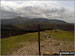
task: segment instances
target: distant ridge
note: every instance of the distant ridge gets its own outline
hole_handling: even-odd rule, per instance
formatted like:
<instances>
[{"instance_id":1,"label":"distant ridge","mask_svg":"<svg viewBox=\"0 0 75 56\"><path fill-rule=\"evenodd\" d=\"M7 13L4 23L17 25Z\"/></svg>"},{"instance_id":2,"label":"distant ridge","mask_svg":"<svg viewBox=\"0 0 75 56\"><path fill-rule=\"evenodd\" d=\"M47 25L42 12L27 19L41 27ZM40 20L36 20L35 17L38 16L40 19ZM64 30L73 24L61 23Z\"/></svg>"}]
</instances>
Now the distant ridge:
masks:
<instances>
[{"instance_id":1,"label":"distant ridge","mask_svg":"<svg viewBox=\"0 0 75 56\"><path fill-rule=\"evenodd\" d=\"M26 17L24 17L19 16L14 18L8 19L1 19L1 24L20 24L30 19Z\"/></svg>"},{"instance_id":2,"label":"distant ridge","mask_svg":"<svg viewBox=\"0 0 75 56\"><path fill-rule=\"evenodd\" d=\"M25 23L29 24L32 23L32 24L36 23L34 24L39 23L54 23L58 24L62 23L63 24L68 22L66 22L61 20L53 19L41 18L34 18L32 19L31 19L25 22Z\"/></svg>"},{"instance_id":3,"label":"distant ridge","mask_svg":"<svg viewBox=\"0 0 75 56\"><path fill-rule=\"evenodd\" d=\"M38 31L38 24L40 24L40 30L52 30L52 29L61 29L61 30L72 31L73 32L74 31L74 24L71 24L71 23L67 23L68 22L62 21L62 20L57 20L57 19L47 19L47 18L32 18L31 20L30 18L26 18L26 17L16 17L16 18L12 18L12 19L1 19L1 34L2 36L4 38L4 37L7 37L10 36L10 35L13 36L13 35L24 34L28 32L35 32ZM6 33L8 33L7 35ZM14 33L14 32L16 32ZM17 33L15 34L15 33Z\"/></svg>"}]
</instances>

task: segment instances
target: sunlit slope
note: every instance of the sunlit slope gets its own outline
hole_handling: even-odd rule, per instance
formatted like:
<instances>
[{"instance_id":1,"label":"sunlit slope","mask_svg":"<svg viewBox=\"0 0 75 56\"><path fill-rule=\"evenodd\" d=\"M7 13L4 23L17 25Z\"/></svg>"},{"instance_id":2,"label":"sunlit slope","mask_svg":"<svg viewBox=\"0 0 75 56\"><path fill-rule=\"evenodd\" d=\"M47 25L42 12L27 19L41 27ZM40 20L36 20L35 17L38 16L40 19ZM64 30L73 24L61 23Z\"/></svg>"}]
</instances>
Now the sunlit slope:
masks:
<instances>
[{"instance_id":1,"label":"sunlit slope","mask_svg":"<svg viewBox=\"0 0 75 56\"><path fill-rule=\"evenodd\" d=\"M24 45L20 43L23 42L29 42L27 41L32 42L37 41L38 37L37 39L37 33L29 33L27 34L14 36L7 38L5 38L1 40L1 50L2 54L7 54L8 52L8 54L17 49L18 48L22 47Z\"/></svg>"},{"instance_id":2,"label":"sunlit slope","mask_svg":"<svg viewBox=\"0 0 75 56\"><path fill-rule=\"evenodd\" d=\"M14 36L7 38L2 39L1 44L1 48L2 46L1 50L2 54L7 54L11 53L16 50L24 46L26 42L27 45L28 42L33 43L31 42L35 43L35 41L38 43L37 39L38 41L38 33L36 32L33 33L26 33L28 34ZM45 30L47 31L42 31L41 34L42 36L43 34L44 33L50 36L54 36L52 37L54 38L61 41L61 40L63 41L67 41L71 42L69 41L73 42L74 40L74 33L69 31L57 30ZM45 40L47 40L41 37L40 38ZM41 39L41 41L42 41L42 40Z\"/></svg>"},{"instance_id":3,"label":"sunlit slope","mask_svg":"<svg viewBox=\"0 0 75 56\"><path fill-rule=\"evenodd\" d=\"M45 33L56 38L57 39L67 41L74 41L74 32L67 31L59 30L53 30L49 31L45 31Z\"/></svg>"}]
</instances>

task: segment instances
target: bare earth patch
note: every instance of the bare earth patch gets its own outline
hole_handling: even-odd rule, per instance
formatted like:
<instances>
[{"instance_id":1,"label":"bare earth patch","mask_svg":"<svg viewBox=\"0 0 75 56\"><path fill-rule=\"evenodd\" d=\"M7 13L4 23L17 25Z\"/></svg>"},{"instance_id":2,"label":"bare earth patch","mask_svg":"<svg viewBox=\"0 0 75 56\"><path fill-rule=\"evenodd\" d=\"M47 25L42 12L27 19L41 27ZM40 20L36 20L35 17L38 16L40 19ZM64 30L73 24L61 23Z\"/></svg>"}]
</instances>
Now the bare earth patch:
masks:
<instances>
[{"instance_id":1,"label":"bare earth patch","mask_svg":"<svg viewBox=\"0 0 75 56\"><path fill-rule=\"evenodd\" d=\"M44 38L43 42L42 40L41 43L41 54L59 54L60 49L62 51L74 51L74 47L73 44L74 46L73 42L65 41L56 40L55 38ZM12 55L38 55L38 42L36 41L34 42L21 42L22 45L25 45L23 47L19 49L12 53ZM42 38L43 38L43 37L42 36Z\"/></svg>"}]
</instances>

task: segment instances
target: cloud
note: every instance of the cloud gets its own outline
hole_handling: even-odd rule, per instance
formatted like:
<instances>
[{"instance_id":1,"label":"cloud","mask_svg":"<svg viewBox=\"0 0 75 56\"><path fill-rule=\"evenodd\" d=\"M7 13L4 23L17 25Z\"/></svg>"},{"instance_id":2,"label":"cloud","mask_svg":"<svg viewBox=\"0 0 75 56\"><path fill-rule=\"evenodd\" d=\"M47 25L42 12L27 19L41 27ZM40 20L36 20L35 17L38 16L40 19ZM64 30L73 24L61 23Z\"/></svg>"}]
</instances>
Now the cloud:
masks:
<instances>
[{"instance_id":1,"label":"cloud","mask_svg":"<svg viewBox=\"0 0 75 56\"><path fill-rule=\"evenodd\" d=\"M10 1L1 1L1 7L4 7L5 10L10 10L11 7L13 10L17 9L18 6L16 5L19 5Z\"/></svg>"},{"instance_id":2,"label":"cloud","mask_svg":"<svg viewBox=\"0 0 75 56\"><path fill-rule=\"evenodd\" d=\"M63 20L67 19L68 20L69 19L73 19L74 15L73 17L74 13L73 7L74 8L72 5L72 2L70 7L67 5L62 5L64 6L61 5L60 7L60 3L57 1L1 1L1 10L0 8L1 12L1 17L4 18L9 18L18 16L31 17L29 18L40 17L52 19L63 19L61 20L65 19ZM62 2L61 1L61 3L62 3ZM67 3L68 3L68 2L67 1ZM73 9L70 9L71 8ZM70 21L71 20L69 20L69 21Z\"/></svg>"}]
</instances>

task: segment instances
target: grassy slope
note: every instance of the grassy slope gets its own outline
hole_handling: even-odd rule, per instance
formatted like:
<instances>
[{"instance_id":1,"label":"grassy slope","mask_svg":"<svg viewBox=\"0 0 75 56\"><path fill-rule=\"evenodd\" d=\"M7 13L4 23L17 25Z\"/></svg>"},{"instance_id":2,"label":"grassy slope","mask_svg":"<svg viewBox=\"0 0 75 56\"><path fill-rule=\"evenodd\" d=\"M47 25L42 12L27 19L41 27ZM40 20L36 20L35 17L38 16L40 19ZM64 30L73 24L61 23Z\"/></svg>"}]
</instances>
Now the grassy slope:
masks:
<instances>
[{"instance_id":1,"label":"grassy slope","mask_svg":"<svg viewBox=\"0 0 75 56\"><path fill-rule=\"evenodd\" d=\"M1 40L1 45L2 49L1 47L2 51L1 49L2 54L7 54L5 53L12 52L14 50L16 49L14 48L19 48L23 45L20 44L20 42L24 42L28 41L32 42L37 41L38 37L37 39L37 33L29 33L27 34L21 35L9 37L10 38L5 38Z\"/></svg>"},{"instance_id":2,"label":"grassy slope","mask_svg":"<svg viewBox=\"0 0 75 56\"><path fill-rule=\"evenodd\" d=\"M72 32L59 30L58 32L52 31L45 31L45 33L48 33L46 34L51 35L60 40L67 41L74 41L74 33Z\"/></svg>"},{"instance_id":3,"label":"grassy slope","mask_svg":"<svg viewBox=\"0 0 75 56\"><path fill-rule=\"evenodd\" d=\"M19 48L23 46L19 43L22 42L27 42L28 41L33 42L38 40L37 36L37 32L35 33L29 33L27 34L14 36L7 38L2 39L1 44L2 49L1 47L2 51L1 49L3 55L4 54L5 54L9 52L12 53L12 51L16 49L17 48ZM74 34L72 32L64 31L57 31L59 32L51 31L45 31L44 33L48 34L49 35L55 36L57 39L67 41L73 41L74 39ZM42 34L41 33L41 35L42 35Z\"/></svg>"}]
</instances>

